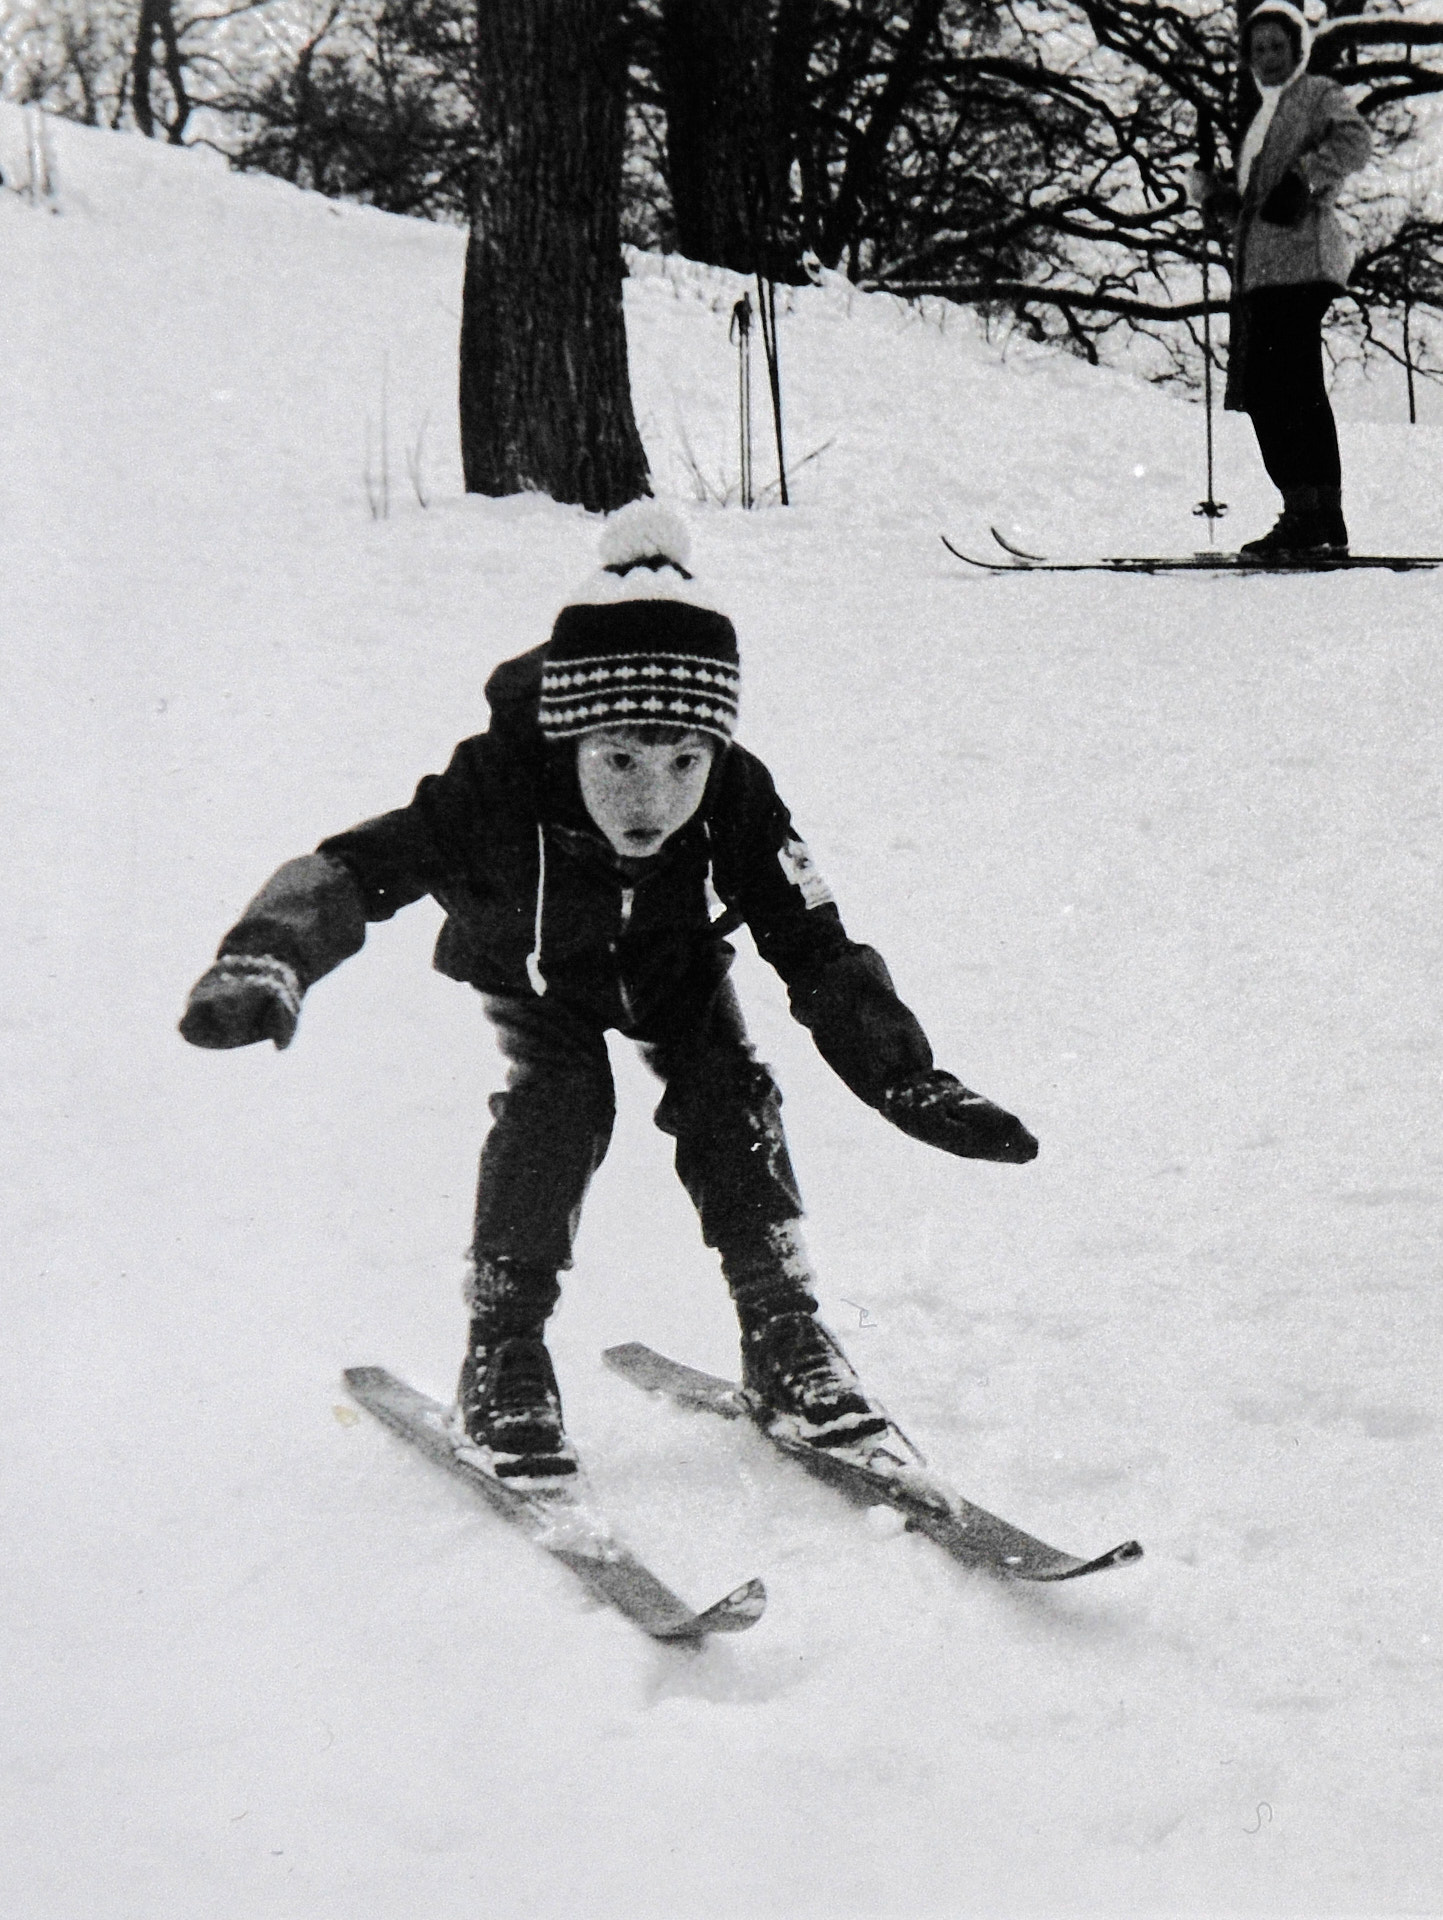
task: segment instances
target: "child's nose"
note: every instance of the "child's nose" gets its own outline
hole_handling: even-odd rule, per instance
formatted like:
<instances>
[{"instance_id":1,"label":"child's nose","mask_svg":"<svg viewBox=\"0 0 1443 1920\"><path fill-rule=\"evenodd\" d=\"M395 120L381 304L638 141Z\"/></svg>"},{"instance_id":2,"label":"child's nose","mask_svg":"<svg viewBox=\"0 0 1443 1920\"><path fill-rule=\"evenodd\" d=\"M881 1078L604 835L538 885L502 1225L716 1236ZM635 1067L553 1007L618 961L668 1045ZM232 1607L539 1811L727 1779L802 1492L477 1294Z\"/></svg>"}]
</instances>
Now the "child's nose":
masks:
<instances>
[{"instance_id":1,"label":"child's nose","mask_svg":"<svg viewBox=\"0 0 1443 1920\"><path fill-rule=\"evenodd\" d=\"M664 802L665 784L661 775L651 770L644 770L633 787L633 802L644 812L655 812Z\"/></svg>"}]
</instances>

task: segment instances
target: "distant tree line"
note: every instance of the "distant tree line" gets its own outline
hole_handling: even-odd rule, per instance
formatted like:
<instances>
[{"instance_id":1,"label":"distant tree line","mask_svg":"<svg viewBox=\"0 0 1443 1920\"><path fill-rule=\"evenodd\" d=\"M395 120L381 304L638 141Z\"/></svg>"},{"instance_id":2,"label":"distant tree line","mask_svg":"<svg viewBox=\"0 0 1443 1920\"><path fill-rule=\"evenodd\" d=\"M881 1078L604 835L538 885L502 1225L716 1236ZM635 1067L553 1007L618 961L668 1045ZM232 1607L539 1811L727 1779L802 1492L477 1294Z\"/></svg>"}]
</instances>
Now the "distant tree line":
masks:
<instances>
[{"instance_id":1,"label":"distant tree line","mask_svg":"<svg viewBox=\"0 0 1443 1920\"><path fill-rule=\"evenodd\" d=\"M622 237L706 262L800 280L805 259L901 294L931 292L1011 314L1038 337L1058 337L1086 355L1115 326L1171 327L1199 316L1197 272L1209 250L1180 193L1185 167L1230 145L1251 84L1237 73L1235 0L1035 0L1025 7L1000 0L610 0L628 54L621 215ZM97 125L133 125L162 139L212 139L242 168L266 170L323 193L435 218L469 220L485 92L477 0L47 0L9 26L10 94ZM1313 61L1352 88L1388 159L1405 159L1419 101L1443 89L1443 21L1411 21L1401 0L1334 0ZM1359 314L1439 311L1443 296L1443 185L1400 172L1359 206L1363 242L1354 291Z\"/></svg>"},{"instance_id":2,"label":"distant tree line","mask_svg":"<svg viewBox=\"0 0 1443 1920\"><path fill-rule=\"evenodd\" d=\"M476 339L498 324L479 293L482 258L514 324L526 274L553 281L523 210L544 179L565 258L630 242L785 282L835 270L862 286L965 303L1094 360L1117 329L1148 333L1163 349L1162 373L1196 371L1198 322L1227 303L1226 252L1183 199L1186 168L1226 153L1254 101L1236 57L1239 20L1257 0L620 0L41 0L27 12L23 3L0 30L7 94L95 125L128 126L170 142L211 141L239 168L264 170L323 193L471 226L468 326ZM1312 65L1345 83L1373 127L1379 158L1352 198L1361 243L1347 321L1362 352L1386 354L1429 376L1443 315L1443 154L1429 171L1418 134L1422 104L1443 89L1443 22L1411 19L1402 0L1334 0L1316 41ZM585 321L617 352L609 294ZM635 450L620 463L633 477L598 482L602 496L634 484ZM601 279L619 286L620 260L601 259Z\"/></svg>"}]
</instances>

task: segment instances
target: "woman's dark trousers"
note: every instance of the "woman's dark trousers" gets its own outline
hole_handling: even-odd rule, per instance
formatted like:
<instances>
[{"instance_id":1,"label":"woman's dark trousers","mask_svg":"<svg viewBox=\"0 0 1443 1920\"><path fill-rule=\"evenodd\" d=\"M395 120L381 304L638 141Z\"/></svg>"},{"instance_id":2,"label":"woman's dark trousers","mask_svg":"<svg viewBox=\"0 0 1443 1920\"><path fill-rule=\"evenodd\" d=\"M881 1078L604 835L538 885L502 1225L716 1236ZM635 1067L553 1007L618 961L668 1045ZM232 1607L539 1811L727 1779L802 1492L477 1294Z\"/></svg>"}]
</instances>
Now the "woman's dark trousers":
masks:
<instances>
[{"instance_id":1,"label":"woman's dark trousers","mask_svg":"<svg viewBox=\"0 0 1443 1920\"><path fill-rule=\"evenodd\" d=\"M1339 489L1341 478L1337 433L1324 379L1321 325L1335 291L1322 283L1254 289L1246 295L1247 339L1243 386L1244 409L1251 415L1265 469L1285 498L1303 488Z\"/></svg>"}]
</instances>

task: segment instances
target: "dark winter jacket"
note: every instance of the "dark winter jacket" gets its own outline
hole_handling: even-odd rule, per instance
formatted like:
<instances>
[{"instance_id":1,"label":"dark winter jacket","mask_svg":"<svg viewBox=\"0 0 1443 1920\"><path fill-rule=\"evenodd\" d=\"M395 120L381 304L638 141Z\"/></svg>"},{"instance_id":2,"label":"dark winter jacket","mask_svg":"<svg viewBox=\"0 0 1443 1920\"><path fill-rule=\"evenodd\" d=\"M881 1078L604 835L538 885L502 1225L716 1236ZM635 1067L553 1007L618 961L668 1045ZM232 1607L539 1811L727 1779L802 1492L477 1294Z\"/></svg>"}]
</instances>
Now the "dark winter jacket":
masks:
<instances>
[{"instance_id":1,"label":"dark winter jacket","mask_svg":"<svg viewBox=\"0 0 1443 1920\"><path fill-rule=\"evenodd\" d=\"M220 953L272 954L294 967L304 989L362 946L366 927L429 893L447 913L434 956L438 971L490 994L545 993L622 1032L643 1031L677 993L711 973L718 981L732 958L724 936L742 923L789 989L792 1012L810 1029L822 1055L859 1097L876 1107L889 1085L932 1066L932 1053L920 1025L895 994L885 964L875 950L852 941L763 764L735 743L717 754L699 812L648 861L620 860L584 810L576 777L574 741L548 747L536 723L542 648L498 668L486 687L494 715L488 732L461 742L444 774L423 777L410 804L323 841L316 852L282 866L223 941Z\"/></svg>"}]
</instances>

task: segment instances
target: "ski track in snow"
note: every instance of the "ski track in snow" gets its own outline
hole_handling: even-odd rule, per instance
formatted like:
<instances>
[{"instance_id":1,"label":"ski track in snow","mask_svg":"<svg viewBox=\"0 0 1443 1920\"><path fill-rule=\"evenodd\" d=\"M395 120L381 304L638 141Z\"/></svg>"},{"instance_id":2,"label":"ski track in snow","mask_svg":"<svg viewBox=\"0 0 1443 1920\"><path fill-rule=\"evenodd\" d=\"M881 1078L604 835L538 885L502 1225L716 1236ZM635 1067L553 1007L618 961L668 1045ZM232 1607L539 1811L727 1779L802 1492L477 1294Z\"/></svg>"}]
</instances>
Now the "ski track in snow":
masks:
<instances>
[{"instance_id":1,"label":"ski track in snow","mask_svg":"<svg viewBox=\"0 0 1443 1920\"><path fill-rule=\"evenodd\" d=\"M453 380L463 235L228 175L215 157L53 123L60 212L0 192L0 514L8 653L7 1308L3 1354L4 1671L0 1861L13 1920L127 1920L182 1913L283 1920L398 1920L413 1913L807 1920L1018 1913L1438 1911L1443 1890L1438 1488L1440 576L1237 579L980 578L949 560L936 536L1163 552L1200 543L1201 412L1126 375L984 344L967 315L917 314L834 283L787 297L780 330L789 450L801 467L790 511L724 512L690 494L735 472L734 281L675 261L637 260L626 291L637 407L658 487L689 503L698 567L739 625L745 741L768 760L857 937L875 940L948 1067L1022 1114L1043 1144L1030 1169L954 1163L894 1134L832 1079L745 942L737 971L759 1046L781 1077L828 1315L875 1389L962 1492L1075 1551L1142 1537L1143 1565L1065 1590L1020 1591L965 1573L916 1536L886 1536L741 1431L647 1401L601 1368L600 1348L630 1337L722 1373L736 1366L726 1297L649 1117L656 1090L618 1047L621 1124L593 1193L553 1341L572 1428L617 1525L697 1605L761 1572L772 1604L755 1633L694 1655L652 1646L344 1402L341 1367L376 1360L444 1394L460 1357L460 1262L496 1057L472 997L427 969L437 911L413 907L311 993L293 1049L200 1054L174 1034L185 990L249 895L281 860L408 795L483 718L486 670L534 641L593 562L595 522L540 498L466 499L456 466ZM1439 425L1408 430L1400 396L1377 388L1343 425L1349 515L1357 547L1438 550ZM1229 545L1271 517L1244 421L1218 425ZM367 509L378 482L384 387L390 517ZM18 112L0 108L0 167L22 138Z\"/></svg>"}]
</instances>

